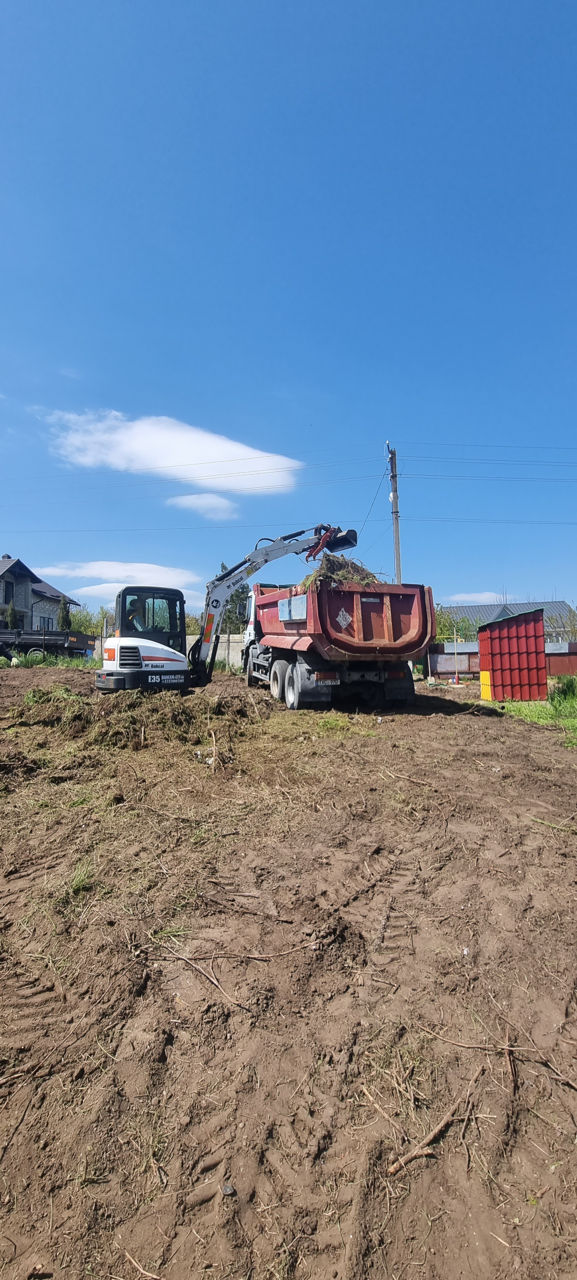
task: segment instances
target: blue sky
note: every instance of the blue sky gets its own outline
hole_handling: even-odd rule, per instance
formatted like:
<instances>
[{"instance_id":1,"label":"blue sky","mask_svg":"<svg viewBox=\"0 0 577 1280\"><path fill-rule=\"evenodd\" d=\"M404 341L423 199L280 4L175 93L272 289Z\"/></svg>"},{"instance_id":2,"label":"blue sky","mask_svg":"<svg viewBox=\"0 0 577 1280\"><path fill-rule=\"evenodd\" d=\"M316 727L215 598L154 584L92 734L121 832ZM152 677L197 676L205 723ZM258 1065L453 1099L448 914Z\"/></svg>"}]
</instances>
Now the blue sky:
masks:
<instances>
[{"instance_id":1,"label":"blue sky","mask_svg":"<svg viewBox=\"0 0 577 1280\"><path fill-rule=\"evenodd\" d=\"M404 579L431 583L438 600L507 592L510 598L577 598L577 433L577 179L575 166L577 13L573 2L423 0L299 0L140 1L3 0L0 39L0 248L2 295L0 332L1 546L91 606L109 600L113 585L142 573L183 586L192 608L222 561L235 562L258 539L322 521L360 528L359 558L392 577L393 553L387 482L377 492L387 437L398 451ZM298 560L278 568L284 581L303 576Z\"/></svg>"}]
</instances>

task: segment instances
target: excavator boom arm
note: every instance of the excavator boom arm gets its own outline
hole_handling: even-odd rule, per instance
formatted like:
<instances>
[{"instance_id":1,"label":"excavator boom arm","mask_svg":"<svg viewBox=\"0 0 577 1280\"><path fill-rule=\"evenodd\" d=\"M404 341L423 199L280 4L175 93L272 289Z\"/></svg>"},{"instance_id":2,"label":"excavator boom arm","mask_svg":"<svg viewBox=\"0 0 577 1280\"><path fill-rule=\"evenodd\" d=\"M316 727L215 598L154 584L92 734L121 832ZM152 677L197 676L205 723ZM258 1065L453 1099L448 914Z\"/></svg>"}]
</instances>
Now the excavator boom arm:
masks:
<instances>
[{"instance_id":1,"label":"excavator boom arm","mask_svg":"<svg viewBox=\"0 0 577 1280\"><path fill-rule=\"evenodd\" d=\"M200 636L190 651L189 658L199 680L210 680L216 656L222 618L231 595L249 578L267 564L286 555L306 553L307 560L313 559L324 550L337 551L356 546L357 536L354 530L342 531L339 527L320 525L312 529L293 532L256 547L239 562L216 577L208 583Z\"/></svg>"}]
</instances>

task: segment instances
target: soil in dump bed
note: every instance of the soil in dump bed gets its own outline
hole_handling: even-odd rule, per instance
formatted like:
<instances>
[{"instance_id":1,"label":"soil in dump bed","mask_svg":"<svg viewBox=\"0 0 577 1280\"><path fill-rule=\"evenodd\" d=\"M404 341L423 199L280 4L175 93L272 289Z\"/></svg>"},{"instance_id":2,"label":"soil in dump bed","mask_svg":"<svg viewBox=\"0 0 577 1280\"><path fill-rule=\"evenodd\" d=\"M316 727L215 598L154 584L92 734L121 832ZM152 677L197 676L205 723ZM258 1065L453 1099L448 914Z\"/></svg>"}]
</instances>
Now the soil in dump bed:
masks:
<instances>
[{"instance_id":1,"label":"soil in dump bed","mask_svg":"<svg viewBox=\"0 0 577 1280\"><path fill-rule=\"evenodd\" d=\"M342 555L335 555L325 552L319 566L302 580L300 586L302 590L317 589L321 582L325 582L335 589L346 583L354 582L359 585L367 587L376 584L381 584L385 580L380 579L363 565Z\"/></svg>"},{"instance_id":2,"label":"soil in dump bed","mask_svg":"<svg viewBox=\"0 0 577 1280\"><path fill-rule=\"evenodd\" d=\"M171 1279L303 1277L337 1280L418 1275L433 1279L575 1276L577 964L575 957L575 758L557 734L487 713L464 698L420 695L415 712L377 716L286 712L262 692L225 678L191 697L98 697L74 679L62 694L62 672L1 672L0 702L1 908L0 1139L0 1270L11 1280L151 1275Z\"/></svg>"}]
</instances>

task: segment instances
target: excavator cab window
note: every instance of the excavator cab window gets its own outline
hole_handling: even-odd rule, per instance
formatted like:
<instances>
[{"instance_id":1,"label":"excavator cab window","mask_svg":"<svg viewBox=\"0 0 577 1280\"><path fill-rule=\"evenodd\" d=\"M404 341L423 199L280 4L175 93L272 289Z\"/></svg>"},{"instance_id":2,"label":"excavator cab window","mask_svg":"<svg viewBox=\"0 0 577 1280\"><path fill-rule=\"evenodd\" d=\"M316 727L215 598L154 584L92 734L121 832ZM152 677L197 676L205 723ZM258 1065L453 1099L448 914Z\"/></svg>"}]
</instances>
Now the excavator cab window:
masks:
<instances>
[{"instance_id":1,"label":"excavator cab window","mask_svg":"<svg viewBox=\"0 0 577 1280\"><path fill-rule=\"evenodd\" d=\"M117 626L122 636L141 637L169 646L181 653L186 653L186 645L184 599L180 591L169 589L141 587L124 588L117 599Z\"/></svg>"}]
</instances>

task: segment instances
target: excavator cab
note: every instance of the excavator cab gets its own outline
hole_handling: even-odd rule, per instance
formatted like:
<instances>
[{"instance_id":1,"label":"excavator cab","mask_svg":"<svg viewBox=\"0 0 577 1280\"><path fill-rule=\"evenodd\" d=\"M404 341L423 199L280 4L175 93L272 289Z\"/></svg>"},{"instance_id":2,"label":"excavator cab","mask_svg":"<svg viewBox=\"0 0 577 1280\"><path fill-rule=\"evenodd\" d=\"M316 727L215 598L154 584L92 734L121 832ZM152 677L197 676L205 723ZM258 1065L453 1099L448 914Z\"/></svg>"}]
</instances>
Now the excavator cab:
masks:
<instances>
[{"instance_id":1,"label":"excavator cab","mask_svg":"<svg viewBox=\"0 0 577 1280\"><path fill-rule=\"evenodd\" d=\"M182 654L186 655L186 638L184 598L182 592L176 589L153 587L134 586L125 588L116 596L115 615L115 636L132 637L165 645Z\"/></svg>"}]
</instances>

